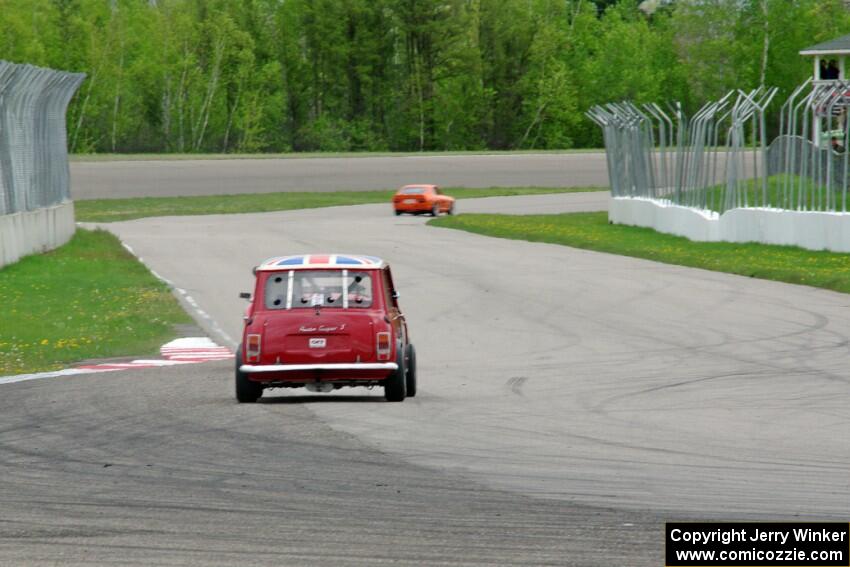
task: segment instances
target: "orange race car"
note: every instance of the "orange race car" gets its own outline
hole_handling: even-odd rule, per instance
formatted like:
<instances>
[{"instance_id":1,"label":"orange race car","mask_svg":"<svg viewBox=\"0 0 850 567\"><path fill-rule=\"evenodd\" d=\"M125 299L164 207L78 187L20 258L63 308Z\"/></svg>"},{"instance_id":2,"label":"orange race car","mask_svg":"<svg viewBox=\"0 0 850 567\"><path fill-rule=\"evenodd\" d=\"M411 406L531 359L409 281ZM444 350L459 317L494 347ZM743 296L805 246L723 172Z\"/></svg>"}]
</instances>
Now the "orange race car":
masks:
<instances>
[{"instance_id":1,"label":"orange race car","mask_svg":"<svg viewBox=\"0 0 850 567\"><path fill-rule=\"evenodd\" d=\"M428 213L436 217L441 211L450 215L454 213L455 198L442 194L438 186L434 185L406 185L397 191L393 198L393 205L396 216L403 213L418 214Z\"/></svg>"}]
</instances>

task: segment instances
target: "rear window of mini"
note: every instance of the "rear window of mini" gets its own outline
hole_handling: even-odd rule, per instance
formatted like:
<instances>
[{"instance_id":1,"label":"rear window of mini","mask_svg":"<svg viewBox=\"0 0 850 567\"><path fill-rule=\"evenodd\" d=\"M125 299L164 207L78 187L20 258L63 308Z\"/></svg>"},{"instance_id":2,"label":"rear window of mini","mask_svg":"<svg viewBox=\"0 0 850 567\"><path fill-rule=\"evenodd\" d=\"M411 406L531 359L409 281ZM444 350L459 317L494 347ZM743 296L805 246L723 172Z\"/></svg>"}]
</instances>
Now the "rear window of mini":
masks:
<instances>
[{"instance_id":1,"label":"rear window of mini","mask_svg":"<svg viewBox=\"0 0 850 567\"><path fill-rule=\"evenodd\" d=\"M283 272L275 272L269 275L265 283L264 296L264 306L270 310L310 308L333 308L354 309L371 307L373 303L373 283L372 276L368 271L348 270L292 270Z\"/></svg>"},{"instance_id":2,"label":"rear window of mini","mask_svg":"<svg viewBox=\"0 0 850 567\"><path fill-rule=\"evenodd\" d=\"M410 195L420 194L424 194L428 189L424 187L406 187L401 190L401 194Z\"/></svg>"}]
</instances>

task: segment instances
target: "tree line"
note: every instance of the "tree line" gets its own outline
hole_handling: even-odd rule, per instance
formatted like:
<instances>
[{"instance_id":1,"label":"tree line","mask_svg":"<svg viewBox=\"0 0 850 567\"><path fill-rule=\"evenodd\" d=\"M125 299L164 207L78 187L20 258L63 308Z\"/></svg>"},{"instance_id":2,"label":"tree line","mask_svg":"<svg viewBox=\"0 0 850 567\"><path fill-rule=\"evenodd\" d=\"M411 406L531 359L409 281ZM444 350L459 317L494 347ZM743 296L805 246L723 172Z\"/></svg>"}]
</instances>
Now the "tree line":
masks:
<instances>
[{"instance_id":1,"label":"tree line","mask_svg":"<svg viewBox=\"0 0 850 567\"><path fill-rule=\"evenodd\" d=\"M802 48L850 32L850 12L840 0L541 0L0 0L0 59L88 73L68 112L69 148L75 152L233 152L554 149L601 146L601 133L583 114L594 104L629 98L637 102L679 100L691 109L734 88L750 89L763 84L780 87L780 99L811 74L811 62L796 53Z\"/></svg>"}]
</instances>

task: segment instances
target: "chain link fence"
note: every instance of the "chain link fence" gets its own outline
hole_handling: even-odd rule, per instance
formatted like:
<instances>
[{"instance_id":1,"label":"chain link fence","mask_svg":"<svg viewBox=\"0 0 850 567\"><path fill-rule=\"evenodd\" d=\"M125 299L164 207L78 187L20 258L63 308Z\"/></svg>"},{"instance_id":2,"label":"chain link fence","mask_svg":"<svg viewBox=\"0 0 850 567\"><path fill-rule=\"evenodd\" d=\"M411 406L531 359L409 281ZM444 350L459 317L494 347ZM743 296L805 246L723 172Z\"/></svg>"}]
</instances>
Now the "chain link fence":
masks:
<instances>
[{"instance_id":1,"label":"chain link fence","mask_svg":"<svg viewBox=\"0 0 850 567\"><path fill-rule=\"evenodd\" d=\"M66 114L68 104L84 79L84 75L12 63L0 60L0 267L16 261L22 256L54 248L68 241L74 233L73 204L70 199L70 178L67 153Z\"/></svg>"},{"instance_id":2,"label":"chain link fence","mask_svg":"<svg viewBox=\"0 0 850 567\"><path fill-rule=\"evenodd\" d=\"M70 73L0 61L0 215L29 211L54 205L70 199L70 181L67 154L65 113L70 100L84 79L84 74Z\"/></svg>"},{"instance_id":3,"label":"chain link fence","mask_svg":"<svg viewBox=\"0 0 850 567\"><path fill-rule=\"evenodd\" d=\"M612 103L593 107L587 115L603 129L612 195L609 217L610 222L647 227L699 241L757 242L799 246L810 249L850 252L850 217L848 213L848 186L850 182L850 124L850 81L807 81L796 89L781 107L778 135L768 144L767 110L777 92L775 88L762 88L747 92L733 90L719 100L709 102L691 117L686 116L679 103L662 107L656 104Z\"/></svg>"},{"instance_id":4,"label":"chain link fence","mask_svg":"<svg viewBox=\"0 0 850 567\"><path fill-rule=\"evenodd\" d=\"M722 213L733 208L766 208L796 211L847 212L850 181L850 129L847 124L850 107L850 81L807 81L792 93L781 108L778 136L768 145L766 110L776 94L776 89L757 89L751 92L733 91L717 101L709 102L691 117L686 117L679 103L667 105L666 110L655 104L612 103L593 107L587 114L604 132L612 196L660 199L678 205Z\"/></svg>"},{"instance_id":5,"label":"chain link fence","mask_svg":"<svg viewBox=\"0 0 850 567\"><path fill-rule=\"evenodd\" d=\"M668 104L666 110L657 104L636 105L630 102L612 103L592 108L587 115L603 129L612 194L616 197L639 197L665 200L678 205L721 212L731 208L769 205L770 200L769 175L764 166L768 149L765 111L776 94L776 88L761 88L749 92L731 91L719 100L708 102L691 117L686 116L680 103Z\"/></svg>"}]
</instances>

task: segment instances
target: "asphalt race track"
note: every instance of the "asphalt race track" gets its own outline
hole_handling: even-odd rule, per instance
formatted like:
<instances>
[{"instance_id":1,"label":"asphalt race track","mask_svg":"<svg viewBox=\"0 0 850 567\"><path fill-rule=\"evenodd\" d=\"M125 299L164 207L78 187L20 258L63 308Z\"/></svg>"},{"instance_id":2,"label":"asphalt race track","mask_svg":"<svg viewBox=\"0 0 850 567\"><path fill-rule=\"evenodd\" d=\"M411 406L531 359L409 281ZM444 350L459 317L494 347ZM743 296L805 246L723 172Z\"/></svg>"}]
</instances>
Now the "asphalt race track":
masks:
<instances>
[{"instance_id":1,"label":"asphalt race track","mask_svg":"<svg viewBox=\"0 0 850 567\"><path fill-rule=\"evenodd\" d=\"M0 564L108 564L225 565L240 564L661 565L665 519L845 519L850 505L850 421L847 295L536 243L502 240L425 226L425 218L392 216L388 206L369 205L263 214L145 219L107 225L158 273L186 291L208 315L200 321L219 340L232 345L239 332L244 303L236 293L251 289L251 268L268 256L313 251L364 252L390 260L419 358L420 394L400 404L383 403L381 391L360 389L322 396L272 390L256 405L237 405L233 399L231 365L224 363L20 383L0 386L0 476ZM590 210L604 208L605 193L460 201L460 211Z\"/></svg>"},{"instance_id":2,"label":"asphalt race track","mask_svg":"<svg viewBox=\"0 0 850 567\"><path fill-rule=\"evenodd\" d=\"M361 157L199 160L125 161L75 161L70 164L73 199L81 199L280 192L394 189L407 183L434 183L446 186L483 187L500 186L608 186L608 179L605 153L579 153L545 154L434 155L390 157Z\"/></svg>"},{"instance_id":3,"label":"asphalt race track","mask_svg":"<svg viewBox=\"0 0 850 567\"><path fill-rule=\"evenodd\" d=\"M329 428L311 411L315 404L270 403L248 407L233 403L230 363L208 365L20 383L5 386L0 401L2 460L0 464L0 564L12 566L41 565L217 565L598 565L601 557L614 558L617 564L652 565L661 552L657 518L539 500L488 489L449 472L417 467L365 444L350 434ZM372 396L345 401L370 412L384 405Z\"/></svg>"}]
</instances>

